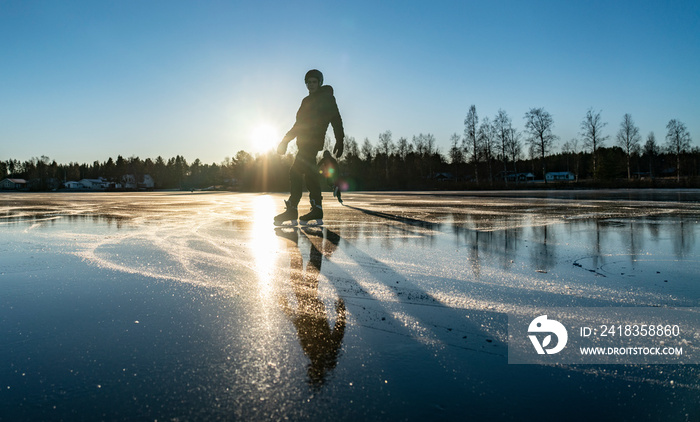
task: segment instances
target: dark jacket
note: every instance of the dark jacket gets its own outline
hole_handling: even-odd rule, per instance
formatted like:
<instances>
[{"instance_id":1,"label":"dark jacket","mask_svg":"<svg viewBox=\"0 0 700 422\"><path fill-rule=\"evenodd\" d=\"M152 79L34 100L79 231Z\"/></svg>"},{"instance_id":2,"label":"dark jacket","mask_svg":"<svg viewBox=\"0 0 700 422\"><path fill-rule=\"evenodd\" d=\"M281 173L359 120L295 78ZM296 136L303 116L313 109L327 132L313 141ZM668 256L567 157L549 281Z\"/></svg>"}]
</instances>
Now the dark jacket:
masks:
<instances>
[{"instance_id":1,"label":"dark jacket","mask_svg":"<svg viewBox=\"0 0 700 422\"><path fill-rule=\"evenodd\" d=\"M333 126L334 134L337 142L343 142L344 138L344 132L341 118L333 92L333 88L328 85L323 85L314 93L304 98L296 115L296 122L284 138L285 142L296 138L298 150L308 150L319 151L324 147L325 136L329 123Z\"/></svg>"}]
</instances>

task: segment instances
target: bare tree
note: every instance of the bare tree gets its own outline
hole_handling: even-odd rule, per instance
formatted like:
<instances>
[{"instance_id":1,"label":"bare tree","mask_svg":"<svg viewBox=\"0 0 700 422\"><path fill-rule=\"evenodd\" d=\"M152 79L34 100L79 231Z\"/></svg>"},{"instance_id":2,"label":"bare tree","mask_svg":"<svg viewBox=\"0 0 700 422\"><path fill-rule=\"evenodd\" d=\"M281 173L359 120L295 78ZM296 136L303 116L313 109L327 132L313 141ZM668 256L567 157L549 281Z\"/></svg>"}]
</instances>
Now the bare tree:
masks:
<instances>
[{"instance_id":1,"label":"bare tree","mask_svg":"<svg viewBox=\"0 0 700 422\"><path fill-rule=\"evenodd\" d=\"M630 165L631 155L638 146L641 139L639 133L639 129L634 123L630 114L625 114L621 123L620 128L617 134L617 144L625 151L627 158L627 169L628 181L631 180L631 172Z\"/></svg>"},{"instance_id":2,"label":"bare tree","mask_svg":"<svg viewBox=\"0 0 700 422\"><path fill-rule=\"evenodd\" d=\"M522 152L521 134L515 127L514 129L510 123L509 125L508 134L508 138L506 144L506 153L509 158L513 164L513 171L517 173L516 162L520 159Z\"/></svg>"},{"instance_id":3,"label":"bare tree","mask_svg":"<svg viewBox=\"0 0 700 422\"><path fill-rule=\"evenodd\" d=\"M405 163L406 158L409 153L412 152L412 147L408 142L407 138L403 137L402 137L398 140L397 151L397 152L401 160L401 161Z\"/></svg>"},{"instance_id":4,"label":"bare tree","mask_svg":"<svg viewBox=\"0 0 700 422\"><path fill-rule=\"evenodd\" d=\"M378 147L377 148L378 152L386 155L387 156L391 155L394 149L394 145L392 139L392 133L389 129L379 135Z\"/></svg>"},{"instance_id":5,"label":"bare tree","mask_svg":"<svg viewBox=\"0 0 700 422\"><path fill-rule=\"evenodd\" d=\"M480 156L483 156L487 163L489 175L489 180L492 184L493 180L492 164L493 158L493 153L495 149L495 137L494 128L487 116L482 121L479 127L477 136L478 140L478 144L481 148Z\"/></svg>"},{"instance_id":6,"label":"bare tree","mask_svg":"<svg viewBox=\"0 0 700 422\"><path fill-rule=\"evenodd\" d=\"M368 163L372 161L373 157L374 149L370 142L368 138L365 138L363 144L361 148L361 155L362 159Z\"/></svg>"},{"instance_id":7,"label":"bare tree","mask_svg":"<svg viewBox=\"0 0 700 422\"><path fill-rule=\"evenodd\" d=\"M426 155L427 147L425 143L424 135L422 133L418 136L415 136L415 134L412 138L412 142L413 148L415 152L419 157L423 157Z\"/></svg>"},{"instance_id":8,"label":"bare tree","mask_svg":"<svg viewBox=\"0 0 700 422\"><path fill-rule=\"evenodd\" d=\"M671 153L676 155L677 164L676 169L677 181L680 181L680 155L690 149L691 138L689 132L684 124L676 119L671 119L667 125L667 131L666 139L668 148Z\"/></svg>"},{"instance_id":9,"label":"bare tree","mask_svg":"<svg viewBox=\"0 0 700 422\"><path fill-rule=\"evenodd\" d=\"M536 151L536 147L533 143L528 143L528 158L531 164L531 172L534 174L536 171L535 166L536 160L538 156L538 152Z\"/></svg>"},{"instance_id":10,"label":"bare tree","mask_svg":"<svg viewBox=\"0 0 700 422\"><path fill-rule=\"evenodd\" d=\"M438 152L438 150L436 146L436 141L434 135L429 133L424 135L422 133L418 136L423 138L425 142L424 141L426 148L426 153L428 156L432 156L434 154Z\"/></svg>"},{"instance_id":11,"label":"bare tree","mask_svg":"<svg viewBox=\"0 0 700 422\"><path fill-rule=\"evenodd\" d=\"M584 147L591 150L593 163L593 176L596 180L598 171L597 164L597 151L608 137L602 134L602 129L608 124L602 121L601 112L594 112L592 108L587 111L586 116L582 122L581 125L582 132L581 133L584 143Z\"/></svg>"},{"instance_id":12,"label":"bare tree","mask_svg":"<svg viewBox=\"0 0 700 422\"><path fill-rule=\"evenodd\" d=\"M562 152L567 155L567 171L568 169L569 157L570 155L574 157L574 165L575 171L574 169L576 180L578 180L579 170L579 164L580 160L579 153L579 145L578 147L579 142L577 138L573 138L569 141L565 142L562 146Z\"/></svg>"},{"instance_id":13,"label":"bare tree","mask_svg":"<svg viewBox=\"0 0 700 422\"><path fill-rule=\"evenodd\" d=\"M460 145L461 139L460 135L456 133L453 133L450 139L451 141L451 146L449 151L449 155L451 164L462 164L464 161L464 155L463 150Z\"/></svg>"},{"instance_id":14,"label":"bare tree","mask_svg":"<svg viewBox=\"0 0 700 422\"><path fill-rule=\"evenodd\" d=\"M525 115L526 122L525 127L526 132L530 135L529 139L530 143L534 146L541 160L542 166L543 176L546 184L546 175L545 157L550 151L554 142L558 137L551 132L554 125L552 115L542 108L531 108Z\"/></svg>"},{"instance_id":15,"label":"bare tree","mask_svg":"<svg viewBox=\"0 0 700 422\"><path fill-rule=\"evenodd\" d=\"M660 149L656 141L655 135L653 131L648 134L647 139L643 148L643 154L648 157L649 161L649 173L652 180L654 176L653 171L655 157L660 154Z\"/></svg>"},{"instance_id":16,"label":"bare tree","mask_svg":"<svg viewBox=\"0 0 700 422\"><path fill-rule=\"evenodd\" d=\"M512 126L511 120L505 111L500 108L493 122L493 124L496 141L496 147L499 157L503 163L504 179L507 183L507 168L508 152L507 145L510 135L510 130Z\"/></svg>"},{"instance_id":17,"label":"bare tree","mask_svg":"<svg viewBox=\"0 0 700 422\"><path fill-rule=\"evenodd\" d=\"M344 142L346 154L345 152L344 157L349 157L347 156L355 157L359 157L359 148L357 143L354 137L346 137Z\"/></svg>"},{"instance_id":18,"label":"bare tree","mask_svg":"<svg viewBox=\"0 0 700 422\"><path fill-rule=\"evenodd\" d=\"M419 168L421 177L426 177L433 174L433 155L438 152L435 146L436 141L434 135L421 133L417 136L413 136L412 141L414 146L414 150L419 159Z\"/></svg>"},{"instance_id":19,"label":"bare tree","mask_svg":"<svg viewBox=\"0 0 700 422\"><path fill-rule=\"evenodd\" d=\"M394 146L392 139L392 132L388 130L379 135L379 141L377 149L378 153L384 155L385 171L385 176L386 180L389 180L389 159L392 152L393 152Z\"/></svg>"},{"instance_id":20,"label":"bare tree","mask_svg":"<svg viewBox=\"0 0 700 422\"><path fill-rule=\"evenodd\" d=\"M478 166L480 151L478 132L478 125L479 121L475 105L471 105L468 113L464 121L465 128L464 133L464 138L467 148L471 151L471 155L475 170L475 179L478 185L479 180L478 171ZM467 157L469 156L468 150L465 150Z\"/></svg>"}]
</instances>

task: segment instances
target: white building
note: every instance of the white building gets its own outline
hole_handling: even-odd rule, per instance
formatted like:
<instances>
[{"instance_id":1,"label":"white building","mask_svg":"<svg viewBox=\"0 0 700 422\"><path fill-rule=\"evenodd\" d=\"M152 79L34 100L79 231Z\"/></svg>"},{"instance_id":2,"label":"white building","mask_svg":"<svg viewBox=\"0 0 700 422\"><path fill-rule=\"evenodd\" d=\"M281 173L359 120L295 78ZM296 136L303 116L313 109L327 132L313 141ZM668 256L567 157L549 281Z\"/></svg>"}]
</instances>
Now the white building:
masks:
<instances>
[{"instance_id":1,"label":"white building","mask_svg":"<svg viewBox=\"0 0 700 422\"><path fill-rule=\"evenodd\" d=\"M123 176L122 177L122 187L125 189L137 189L138 187L137 181L135 176L132 174L128 174Z\"/></svg>"},{"instance_id":2,"label":"white building","mask_svg":"<svg viewBox=\"0 0 700 422\"><path fill-rule=\"evenodd\" d=\"M139 182L136 176L132 174L128 174L123 176L122 177L122 187L125 189L152 189L156 186L154 180L149 174L143 175L141 183Z\"/></svg>"},{"instance_id":3,"label":"white building","mask_svg":"<svg viewBox=\"0 0 700 422\"><path fill-rule=\"evenodd\" d=\"M525 173L519 173L509 172L503 176L506 181L511 182L533 182L535 177L534 174L529 172ZM503 174L503 172L500 173Z\"/></svg>"},{"instance_id":4,"label":"white building","mask_svg":"<svg viewBox=\"0 0 700 422\"><path fill-rule=\"evenodd\" d=\"M139 187L147 189L153 189L155 186L154 179L148 174L147 174L143 176L143 181L139 186Z\"/></svg>"},{"instance_id":5,"label":"white building","mask_svg":"<svg viewBox=\"0 0 700 422\"><path fill-rule=\"evenodd\" d=\"M80 180L80 184L82 189L89 190L105 190L108 186L108 182L101 178L99 179L84 179Z\"/></svg>"}]
</instances>

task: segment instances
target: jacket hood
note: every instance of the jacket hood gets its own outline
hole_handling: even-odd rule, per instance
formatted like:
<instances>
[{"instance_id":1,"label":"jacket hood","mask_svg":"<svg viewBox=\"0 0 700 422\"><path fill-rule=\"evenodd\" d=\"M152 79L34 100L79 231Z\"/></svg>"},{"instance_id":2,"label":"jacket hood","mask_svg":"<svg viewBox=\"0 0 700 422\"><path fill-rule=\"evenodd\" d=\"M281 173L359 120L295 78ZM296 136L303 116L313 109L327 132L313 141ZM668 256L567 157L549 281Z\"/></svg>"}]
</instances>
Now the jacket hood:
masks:
<instances>
[{"instance_id":1,"label":"jacket hood","mask_svg":"<svg viewBox=\"0 0 700 422\"><path fill-rule=\"evenodd\" d=\"M332 86L328 85L324 85L320 86L317 92L317 93L322 94L326 94L333 95L334 93Z\"/></svg>"}]
</instances>

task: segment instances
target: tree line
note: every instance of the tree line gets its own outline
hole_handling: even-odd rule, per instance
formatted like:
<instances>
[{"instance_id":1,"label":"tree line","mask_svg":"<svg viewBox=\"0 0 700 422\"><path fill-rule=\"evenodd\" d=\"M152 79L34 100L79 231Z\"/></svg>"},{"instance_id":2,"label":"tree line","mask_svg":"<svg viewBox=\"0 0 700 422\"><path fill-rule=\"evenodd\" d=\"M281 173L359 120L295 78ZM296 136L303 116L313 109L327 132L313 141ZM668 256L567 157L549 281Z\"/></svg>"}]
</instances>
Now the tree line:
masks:
<instances>
[{"instance_id":1,"label":"tree line","mask_svg":"<svg viewBox=\"0 0 700 422\"><path fill-rule=\"evenodd\" d=\"M501 165L505 173L510 168L515 172L520 168L529 168L542 179L547 171L572 171L580 178L594 181L625 178L630 182L634 176L652 178L673 173L679 183L682 177L697 177L697 162L698 148L691 148L691 138L685 124L676 119L670 120L666 126L667 132L664 145L659 143L654 132L649 132L643 145L640 131L629 113L624 115L615 136L614 146L606 147L605 142L611 137L603 131L607 124L602 117L602 112L589 109L580 124L579 138L568 140L561 144L561 153L554 153L555 142L560 139L554 132L554 118L543 108L531 108L524 116L525 124L523 133L513 127L512 120L503 109L492 120L486 117L479 121L476 108L473 104L464 121L465 128L461 143L458 135L454 135L450 152L451 162L470 162L474 168L474 180L493 180L493 165ZM479 176L480 163L486 163L488 175ZM626 165L626 172L613 163L620 157ZM569 166L570 160L576 163L572 170ZM566 169L562 165L561 158L566 159ZM674 165L670 164L670 156L675 157Z\"/></svg>"},{"instance_id":2,"label":"tree line","mask_svg":"<svg viewBox=\"0 0 700 422\"><path fill-rule=\"evenodd\" d=\"M553 116L543 108L532 108L524 114L524 130L515 129L511 117L502 109L494 117L479 117L473 104L465 116L463 134L454 133L450 138L448 150L443 153L437 146L438 142L432 134L418 134L409 139L404 137L394 140L391 130L380 133L374 142L367 137L360 143L352 137L345 138L345 153L339 161L341 177L349 190L376 190L455 189L512 187L520 180L513 175L527 173L546 183L545 174L551 171L567 171L575 174L577 182L593 186L623 182L645 186L656 186L662 179L667 185L671 180L678 186L694 186L698 184L698 163L700 148L691 146L692 139L685 124L674 118L667 123L664 141L659 141L653 131L644 137L630 114L624 114L610 146L605 143L611 139L601 112L589 108L581 122L579 137L562 142L559 152L554 151L559 138L555 133ZM138 181L146 174L151 175L158 189L197 189L211 187L249 191L284 191L288 189L288 170L294 158L294 149L282 157L272 152L255 155L241 151L219 163L206 164L197 159L189 164L184 157L144 159L137 157L110 159L104 162L59 164L45 156L21 162L11 159L0 162L0 178L13 177L37 181L30 186L37 190L47 190L60 181L103 178L117 183L127 174L134 175ZM332 150L332 140L326 139L326 149Z\"/></svg>"}]
</instances>

